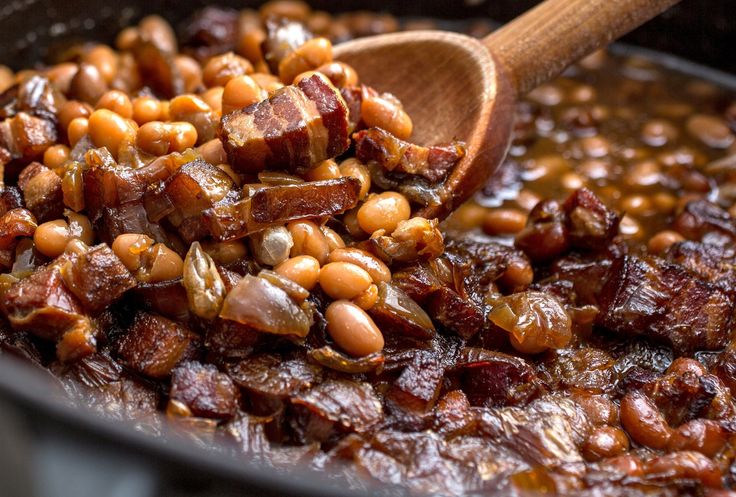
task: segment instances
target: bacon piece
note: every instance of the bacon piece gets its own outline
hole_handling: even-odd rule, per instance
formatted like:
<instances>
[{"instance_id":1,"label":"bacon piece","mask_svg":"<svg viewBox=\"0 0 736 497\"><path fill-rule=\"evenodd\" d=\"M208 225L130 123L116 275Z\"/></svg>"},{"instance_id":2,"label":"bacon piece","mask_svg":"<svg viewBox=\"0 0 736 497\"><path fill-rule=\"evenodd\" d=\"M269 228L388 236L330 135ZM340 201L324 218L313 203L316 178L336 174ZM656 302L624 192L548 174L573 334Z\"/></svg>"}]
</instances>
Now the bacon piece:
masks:
<instances>
[{"instance_id":1,"label":"bacon piece","mask_svg":"<svg viewBox=\"0 0 736 497\"><path fill-rule=\"evenodd\" d=\"M612 331L630 335L642 335L669 342L677 353L686 353L698 350L716 350L724 347L729 341L730 320L734 305L729 298L714 285L694 276L682 267L654 257L644 258L624 255L613 263L607 280L597 298L601 311L598 317L598 324Z\"/></svg>"},{"instance_id":2,"label":"bacon piece","mask_svg":"<svg viewBox=\"0 0 736 497\"><path fill-rule=\"evenodd\" d=\"M33 162L21 171L18 181L18 185L22 191L27 208L32 212L39 222L43 222L61 217L64 209L62 187L62 179L54 172L39 162Z\"/></svg>"},{"instance_id":3,"label":"bacon piece","mask_svg":"<svg viewBox=\"0 0 736 497\"><path fill-rule=\"evenodd\" d=\"M601 250L607 247L618 233L618 226L620 222L619 216L611 210L607 208L595 194L586 188L581 188L572 193L565 202L563 206L566 224L571 245L577 248L592 250Z\"/></svg>"},{"instance_id":4,"label":"bacon piece","mask_svg":"<svg viewBox=\"0 0 736 497\"><path fill-rule=\"evenodd\" d=\"M296 85L283 88L268 99L229 114L222 119L219 134L232 166L240 172L253 173L268 169L284 168L296 172L303 171L326 159L334 157L345 151L349 145L348 126L348 109L339 91L335 89L326 77L319 73L301 81Z\"/></svg>"},{"instance_id":5,"label":"bacon piece","mask_svg":"<svg viewBox=\"0 0 736 497\"><path fill-rule=\"evenodd\" d=\"M107 244L100 244L79 253L70 253L68 261L64 263L61 269L66 286L72 291L86 309L93 313L98 313L122 296L126 291L136 286L137 281Z\"/></svg>"},{"instance_id":6,"label":"bacon piece","mask_svg":"<svg viewBox=\"0 0 736 497\"><path fill-rule=\"evenodd\" d=\"M419 175L433 182L441 181L455 164L465 156L465 145L461 142L455 142L448 145L424 147L401 140L386 131L379 128L371 128L353 134L356 150L356 157L363 162L375 161L388 171Z\"/></svg>"},{"instance_id":7,"label":"bacon piece","mask_svg":"<svg viewBox=\"0 0 736 497\"><path fill-rule=\"evenodd\" d=\"M37 224L32 214L27 209L17 208L9 211L0 217L0 250L12 249L18 237L30 237L34 234Z\"/></svg>"},{"instance_id":8,"label":"bacon piece","mask_svg":"<svg viewBox=\"0 0 736 497\"><path fill-rule=\"evenodd\" d=\"M262 44L262 50L264 54L264 58L274 74L278 74L279 65L286 57L306 42L313 38L313 34L302 23L286 18L270 18L266 20L266 38Z\"/></svg>"},{"instance_id":9,"label":"bacon piece","mask_svg":"<svg viewBox=\"0 0 736 497\"><path fill-rule=\"evenodd\" d=\"M185 362L172 371L172 382L170 394L170 399L186 405L194 416L216 419L230 419L235 415L238 405L238 390L229 376L218 371L216 367L210 364L201 364L197 362Z\"/></svg>"},{"instance_id":10,"label":"bacon piece","mask_svg":"<svg viewBox=\"0 0 736 497\"><path fill-rule=\"evenodd\" d=\"M284 224L289 221L335 215L354 207L357 203L361 183L353 177L344 177L334 180L308 182L292 185L283 185L264 188L256 192L252 197L230 204L222 203L204 211L204 216L210 233L218 240L228 240L242 237L261 230L272 224Z\"/></svg>"},{"instance_id":11,"label":"bacon piece","mask_svg":"<svg viewBox=\"0 0 736 497\"><path fill-rule=\"evenodd\" d=\"M153 378L162 378L168 376L174 367L184 360L193 359L196 355L200 340L196 334L179 324L157 315L141 312L136 317L131 327L119 344L118 351L123 363L132 369L140 373Z\"/></svg>"},{"instance_id":12,"label":"bacon piece","mask_svg":"<svg viewBox=\"0 0 736 497\"><path fill-rule=\"evenodd\" d=\"M6 149L9 155L8 159L0 162L7 162L11 159L17 160L24 164L41 158L43 152L57 141L57 132L53 123L44 119L32 116L24 112L20 112L14 117L6 119L0 124L0 148Z\"/></svg>"}]
</instances>

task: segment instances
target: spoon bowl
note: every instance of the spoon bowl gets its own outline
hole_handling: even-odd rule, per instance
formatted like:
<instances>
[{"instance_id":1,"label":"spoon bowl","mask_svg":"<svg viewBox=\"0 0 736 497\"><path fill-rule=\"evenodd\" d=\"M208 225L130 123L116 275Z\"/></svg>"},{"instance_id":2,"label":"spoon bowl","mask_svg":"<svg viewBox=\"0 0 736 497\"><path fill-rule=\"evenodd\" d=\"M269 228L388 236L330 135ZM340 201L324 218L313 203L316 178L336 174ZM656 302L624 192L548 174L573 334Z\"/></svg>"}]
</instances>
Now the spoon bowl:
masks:
<instances>
[{"instance_id":1,"label":"spoon bowl","mask_svg":"<svg viewBox=\"0 0 736 497\"><path fill-rule=\"evenodd\" d=\"M453 169L440 190L440 203L420 209L418 216L444 218L483 186L504 158L510 140L517 97L557 75L571 63L612 41L665 10L680 0L547 0L482 40L443 31L415 31L364 38L336 45L335 58L353 66L361 76L362 82L381 92L390 92L400 99L415 125L412 141L424 145L444 144L456 140L465 141L467 154Z\"/></svg>"},{"instance_id":2,"label":"spoon bowl","mask_svg":"<svg viewBox=\"0 0 736 497\"><path fill-rule=\"evenodd\" d=\"M439 31L414 31L360 39L335 46L336 58L353 66L361 76L362 82L383 92L390 92L400 99L414 123L413 141L422 144L440 144L458 140L466 143L466 156L452 171L440 192L441 204L429 206L418 214L428 217L442 217L456 208L467 198L466 192L478 191L504 156L509 143L514 113L515 93L503 69L479 40L464 35Z\"/></svg>"}]
</instances>

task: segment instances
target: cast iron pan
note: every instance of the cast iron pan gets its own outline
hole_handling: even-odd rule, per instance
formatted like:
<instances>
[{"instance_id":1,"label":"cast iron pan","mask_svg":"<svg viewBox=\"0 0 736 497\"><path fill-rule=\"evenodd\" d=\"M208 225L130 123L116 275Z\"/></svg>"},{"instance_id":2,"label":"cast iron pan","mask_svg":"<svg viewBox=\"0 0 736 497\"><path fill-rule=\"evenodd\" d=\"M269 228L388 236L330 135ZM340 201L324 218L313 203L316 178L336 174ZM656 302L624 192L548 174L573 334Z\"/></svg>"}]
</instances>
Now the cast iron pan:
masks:
<instances>
[{"instance_id":1,"label":"cast iron pan","mask_svg":"<svg viewBox=\"0 0 736 497\"><path fill-rule=\"evenodd\" d=\"M326 497L405 495L401 489L370 487L351 491L338 475L311 472L305 468L282 472L242 458L198 446L176 437L156 438L134 428L133 424L107 421L83 409L73 407L62 400L48 374L9 355L0 353L0 497L151 497L155 496ZM116 32L147 14L158 13L177 24L208 2L236 7L258 6L256 1L212 0L0 0L0 62L19 68L31 66L71 42L87 39L111 42ZM736 79L726 73L736 73L736 59L731 55L736 42L736 20L726 0L687 1L625 38L627 43L676 54L704 65L699 65L656 53L656 61L736 89ZM395 0L375 0L369 3L350 0L311 0L313 7L334 12L364 8L387 11L400 16L426 16L452 20L485 17L504 22L535 4L535 0ZM618 50L631 51L652 56L651 51L618 46ZM708 65L726 72L704 68Z\"/></svg>"}]
</instances>

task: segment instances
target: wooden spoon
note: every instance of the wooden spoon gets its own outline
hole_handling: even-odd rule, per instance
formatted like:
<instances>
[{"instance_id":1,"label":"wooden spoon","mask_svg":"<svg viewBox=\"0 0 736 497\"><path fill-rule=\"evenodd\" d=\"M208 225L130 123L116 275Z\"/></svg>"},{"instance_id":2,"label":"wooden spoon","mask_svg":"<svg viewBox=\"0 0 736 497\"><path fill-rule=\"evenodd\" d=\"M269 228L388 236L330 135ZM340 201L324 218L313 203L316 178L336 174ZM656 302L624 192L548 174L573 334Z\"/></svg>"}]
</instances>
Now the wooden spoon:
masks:
<instances>
[{"instance_id":1,"label":"wooden spoon","mask_svg":"<svg viewBox=\"0 0 736 497\"><path fill-rule=\"evenodd\" d=\"M417 213L426 217L445 217L484 185L503 159L508 148L513 123L515 103L519 96L556 76L571 63L605 45L662 12L680 0L548 0L481 40L454 33L438 31L415 31L364 38L335 46L335 57L355 67L364 83L381 91L391 92L401 100L415 125L412 141L422 144L438 144L460 139L467 144L467 156L453 169L444 186L441 204L430 206Z\"/></svg>"}]
</instances>

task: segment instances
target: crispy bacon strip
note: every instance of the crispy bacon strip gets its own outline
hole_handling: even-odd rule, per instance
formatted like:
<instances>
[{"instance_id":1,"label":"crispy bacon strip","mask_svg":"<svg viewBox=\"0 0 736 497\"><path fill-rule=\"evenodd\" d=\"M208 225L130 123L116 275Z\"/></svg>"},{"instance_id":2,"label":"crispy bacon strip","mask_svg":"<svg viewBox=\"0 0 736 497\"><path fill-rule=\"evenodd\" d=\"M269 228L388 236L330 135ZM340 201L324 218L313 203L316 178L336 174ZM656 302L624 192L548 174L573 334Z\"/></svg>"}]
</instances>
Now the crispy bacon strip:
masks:
<instances>
[{"instance_id":1,"label":"crispy bacon strip","mask_svg":"<svg viewBox=\"0 0 736 497\"><path fill-rule=\"evenodd\" d=\"M379 128L371 128L353 134L356 150L356 157L363 162L375 161L388 171L420 175L433 182L441 181L448 172L465 154L465 145L461 142L454 142L448 145L424 147L401 140L389 133Z\"/></svg>"},{"instance_id":2,"label":"crispy bacon strip","mask_svg":"<svg viewBox=\"0 0 736 497\"><path fill-rule=\"evenodd\" d=\"M297 85L285 87L268 99L223 117L219 134L231 164L238 171L252 173L268 169L285 168L293 172L303 171L326 159L334 157L345 151L349 145L348 126L348 109L341 95L322 74L316 74L301 81Z\"/></svg>"}]
</instances>

